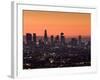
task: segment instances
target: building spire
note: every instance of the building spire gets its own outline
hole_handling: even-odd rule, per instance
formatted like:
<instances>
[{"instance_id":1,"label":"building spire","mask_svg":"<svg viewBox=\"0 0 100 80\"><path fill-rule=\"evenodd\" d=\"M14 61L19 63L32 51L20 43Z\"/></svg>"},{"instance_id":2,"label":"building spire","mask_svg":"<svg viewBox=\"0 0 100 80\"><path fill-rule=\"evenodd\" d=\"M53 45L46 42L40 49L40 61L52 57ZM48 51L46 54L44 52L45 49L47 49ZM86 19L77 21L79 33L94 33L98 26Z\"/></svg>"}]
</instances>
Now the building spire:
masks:
<instances>
[{"instance_id":1,"label":"building spire","mask_svg":"<svg viewBox=\"0 0 100 80\"><path fill-rule=\"evenodd\" d=\"M44 31L44 42L47 43L48 39L47 32L46 28Z\"/></svg>"}]
</instances>

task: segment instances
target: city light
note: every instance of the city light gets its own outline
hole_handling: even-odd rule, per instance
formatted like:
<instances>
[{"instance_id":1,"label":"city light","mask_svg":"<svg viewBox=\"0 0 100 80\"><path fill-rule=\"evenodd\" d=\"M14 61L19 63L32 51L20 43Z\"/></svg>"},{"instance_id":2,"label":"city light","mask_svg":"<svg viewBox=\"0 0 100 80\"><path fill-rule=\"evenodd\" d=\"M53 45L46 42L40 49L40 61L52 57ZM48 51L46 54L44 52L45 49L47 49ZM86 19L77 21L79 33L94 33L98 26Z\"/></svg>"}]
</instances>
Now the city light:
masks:
<instances>
[{"instance_id":1,"label":"city light","mask_svg":"<svg viewBox=\"0 0 100 80\"><path fill-rule=\"evenodd\" d=\"M48 36L48 33L46 29L44 31L44 36L39 36L35 33L31 34L32 33L25 33L27 34L23 36L23 69L29 69L44 68L48 68L65 67L70 67L87 66L91 66L91 44L90 37L84 37L80 35L76 37L71 37L69 38L65 37L63 32L61 32L55 36L54 35Z\"/></svg>"}]
</instances>

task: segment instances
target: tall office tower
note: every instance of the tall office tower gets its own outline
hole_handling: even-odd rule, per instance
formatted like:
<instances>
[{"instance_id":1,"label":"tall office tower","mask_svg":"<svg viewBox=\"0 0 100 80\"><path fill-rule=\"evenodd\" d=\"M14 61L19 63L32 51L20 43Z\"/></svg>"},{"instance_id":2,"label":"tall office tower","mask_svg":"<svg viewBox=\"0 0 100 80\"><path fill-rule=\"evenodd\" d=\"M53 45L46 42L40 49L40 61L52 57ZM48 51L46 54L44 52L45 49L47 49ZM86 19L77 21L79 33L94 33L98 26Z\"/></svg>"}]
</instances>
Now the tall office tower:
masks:
<instances>
[{"instance_id":1,"label":"tall office tower","mask_svg":"<svg viewBox=\"0 0 100 80\"><path fill-rule=\"evenodd\" d=\"M39 47L42 49L43 48L43 44L42 39L39 39L38 41L39 43Z\"/></svg>"},{"instance_id":2,"label":"tall office tower","mask_svg":"<svg viewBox=\"0 0 100 80\"><path fill-rule=\"evenodd\" d=\"M65 39L63 31L60 35L61 35L61 44L64 45L65 43Z\"/></svg>"},{"instance_id":3,"label":"tall office tower","mask_svg":"<svg viewBox=\"0 0 100 80\"><path fill-rule=\"evenodd\" d=\"M36 37L36 33L33 33L33 46L36 46L36 41L37 43Z\"/></svg>"},{"instance_id":4,"label":"tall office tower","mask_svg":"<svg viewBox=\"0 0 100 80\"><path fill-rule=\"evenodd\" d=\"M48 42L47 30L45 28L44 35L44 44L47 44Z\"/></svg>"},{"instance_id":5,"label":"tall office tower","mask_svg":"<svg viewBox=\"0 0 100 80\"><path fill-rule=\"evenodd\" d=\"M72 46L76 46L77 44L77 39L76 38L72 38L71 40L71 44Z\"/></svg>"},{"instance_id":6,"label":"tall office tower","mask_svg":"<svg viewBox=\"0 0 100 80\"><path fill-rule=\"evenodd\" d=\"M26 41L29 46L32 42L32 34L30 33L26 33Z\"/></svg>"},{"instance_id":7,"label":"tall office tower","mask_svg":"<svg viewBox=\"0 0 100 80\"><path fill-rule=\"evenodd\" d=\"M59 42L59 35L56 35L55 40L57 42Z\"/></svg>"},{"instance_id":8,"label":"tall office tower","mask_svg":"<svg viewBox=\"0 0 100 80\"><path fill-rule=\"evenodd\" d=\"M60 42L59 39L59 35L56 35L55 40L55 45L58 46L59 46Z\"/></svg>"},{"instance_id":9,"label":"tall office tower","mask_svg":"<svg viewBox=\"0 0 100 80\"><path fill-rule=\"evenodd\" d=\"M82 41L82 36L80 34L78 37L78 44L81 45Z\"/></svg>"},{"instance_id":10,"label":"tall office tower","mask_svg":"<svg viewBox=\"0 0 100 80\"><path fill-rule=\"evenodd\" d=\"M51 35L51 46L55 45L54 44L54 37L55 36Z\"/></svg>"}]
</instances>

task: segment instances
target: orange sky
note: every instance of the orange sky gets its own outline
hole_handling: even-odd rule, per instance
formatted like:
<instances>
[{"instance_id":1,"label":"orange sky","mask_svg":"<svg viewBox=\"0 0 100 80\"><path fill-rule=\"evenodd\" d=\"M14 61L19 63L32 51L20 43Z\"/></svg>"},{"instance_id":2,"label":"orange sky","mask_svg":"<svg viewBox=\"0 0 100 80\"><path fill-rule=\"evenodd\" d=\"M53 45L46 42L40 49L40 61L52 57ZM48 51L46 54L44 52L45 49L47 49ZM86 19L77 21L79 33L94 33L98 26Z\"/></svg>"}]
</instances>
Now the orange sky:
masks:
<instances>
[{"instance_id":1,"label":"orange sky","mask_svg":"<svg viewBox=\"0 0 100 80\"><path fill-rule=\"evenodd\" d=\"M85 36L90 36L91 30L90 28L91 24L91 15L88 13L83 13L67 12L58 12L42 11L38 11L24 10L23 13L23 22L24 32L24 36L27 33L35 33L39 36L44 35L44 31L46 28L49 36L52 35L57 35L61 33L62 32L64 32L64 35L67 36L76 36L80 35Z\"/></svg>"}]
</instances>

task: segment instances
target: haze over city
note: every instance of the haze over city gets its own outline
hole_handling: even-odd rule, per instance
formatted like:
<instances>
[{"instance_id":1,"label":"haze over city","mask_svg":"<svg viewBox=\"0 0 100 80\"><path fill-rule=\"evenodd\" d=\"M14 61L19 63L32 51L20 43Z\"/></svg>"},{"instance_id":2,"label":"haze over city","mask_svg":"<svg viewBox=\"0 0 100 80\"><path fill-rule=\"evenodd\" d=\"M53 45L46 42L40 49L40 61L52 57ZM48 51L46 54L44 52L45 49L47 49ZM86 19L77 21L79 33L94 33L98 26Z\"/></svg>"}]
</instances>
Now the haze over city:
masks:
<instances>
[{"instance_id":1,"label":"haze over city","mask_svg":"<svg viewBox=\"0 0 100 80\"><path fill-rule=\"evenodd\" d=\"M48 36L52 35L56 36L54 35L60 34L60 32L64 32L64 34L66 37L75 36L81 35L84 36L90 36L91 32L90 33L91 27L90 29L91 23L91 15L88 13L83 13L67 12L56 12L52 11L54 12L50 11L38 11L24 10L23 13L23 22L24 34L23 32L24 36L26 33L35 33L39 36L43 36L43 33L45 32L43 32L46 28L48 31Z\"/></svg>"}]
</instances>

